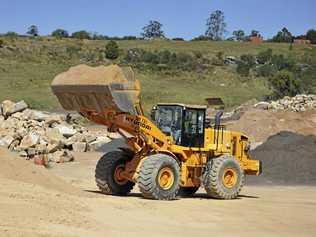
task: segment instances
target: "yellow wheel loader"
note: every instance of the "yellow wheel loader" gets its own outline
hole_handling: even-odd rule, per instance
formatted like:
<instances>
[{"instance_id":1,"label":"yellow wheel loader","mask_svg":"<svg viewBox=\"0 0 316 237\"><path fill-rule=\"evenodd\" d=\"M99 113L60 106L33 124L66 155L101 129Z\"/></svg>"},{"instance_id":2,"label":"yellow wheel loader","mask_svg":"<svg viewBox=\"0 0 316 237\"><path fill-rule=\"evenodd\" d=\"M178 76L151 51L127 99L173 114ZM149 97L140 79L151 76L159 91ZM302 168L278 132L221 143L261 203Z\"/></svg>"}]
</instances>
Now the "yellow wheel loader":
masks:
<instances>
[{"instance_id":1,"label":"yellow wheel loader","mask_svg":"<svg viewBox=\"0 0 316 237\"><path fill-rule=\"evenodd\" d=\"M261 171L261 161L252 160L248 153L249 147L248 137L239 132L228 131L220 123L221 112L217 113L214 126L210 126L205 122L206 106L181 104L177 103L160 103L153 108L150 119L144 115L140 101L140 85L130 67L120 67L115 65L92 67L81 65L71 68L67 71L56 76L52 83L52 90L65 110L78 111L81 115L94 122L107 126L109 132L118 132L126 141L129 148L119 148L103 155L97 163L95 174L96 184L103 193L114 195L127 195L137 183L141 194L146 198L162 200L171 200L181 196L191 196L202 186L210 197L222 199L233 199L237 197L245 183L245 175L259 175Z\"/></svg>"}]
</instances>

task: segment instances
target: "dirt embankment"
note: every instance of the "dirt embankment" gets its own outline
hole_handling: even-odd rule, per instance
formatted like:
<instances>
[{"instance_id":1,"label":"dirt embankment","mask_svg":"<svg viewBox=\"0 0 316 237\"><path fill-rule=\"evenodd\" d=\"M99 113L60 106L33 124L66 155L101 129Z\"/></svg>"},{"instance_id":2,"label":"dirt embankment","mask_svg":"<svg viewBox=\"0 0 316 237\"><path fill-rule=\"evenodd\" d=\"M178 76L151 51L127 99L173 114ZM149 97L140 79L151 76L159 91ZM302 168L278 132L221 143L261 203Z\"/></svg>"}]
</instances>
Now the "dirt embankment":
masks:
<instances>
[{"instance_id":1,"label":"dirt embankment","mask_svg":"<svg viewBox=\"0 0 316 237\"><path fill-rule=\"evenodd\" d=\"M4 148L0 148L0 178L3 178L16 181L37 185L50 189L61 192L71 194L78 194L82 192L80 190L67 183L47 170L44 166L38 166L33 164L33 163L23 159L19 157L13 153Z\"/></svg>"},{"instance_id":2,"label":"dirt embankment","mask_svg":"<svg viewBox=\"0 0 316 237\"><path fill-rule=\"evenodd\" d=\"M264 110L254 109L250 109L244 113L244 114L239 120L231 122L227 124L227 128L231 130L239 131L243 132L250 137L251 141L259 142L263 142L269 137L281 131L289 131L300 134L307 135L316 135L316 110L311 110L299 113L287 111L280 111L276 112Z\"/></svg>"}]
</instances>

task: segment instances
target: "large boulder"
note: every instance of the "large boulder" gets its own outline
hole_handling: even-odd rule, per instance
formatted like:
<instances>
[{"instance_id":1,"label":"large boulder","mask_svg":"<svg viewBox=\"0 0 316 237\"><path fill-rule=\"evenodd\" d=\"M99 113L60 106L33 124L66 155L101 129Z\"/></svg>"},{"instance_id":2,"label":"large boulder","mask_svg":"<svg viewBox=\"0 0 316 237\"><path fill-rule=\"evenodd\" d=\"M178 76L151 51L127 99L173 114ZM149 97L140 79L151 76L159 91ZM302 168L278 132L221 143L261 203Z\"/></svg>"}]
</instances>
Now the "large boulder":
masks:
<instances>
[{"instance_id":1,"label":"large boulder","mask_svg":"<svg viewBox=\"0 0 316 237\"><path fill-rule=\"evenodd\" d=\"M47 129L45 134L47 138L50 142L52 144L60 144L64 138L62 133L61 133L59 129L55 128L49 128Z\"/></svg>"},{"instance_id":2,"label":"large boulder","mask_svg":"<svg viewBox=\"0 0 316 237\"><path fill-rule=\"evenodd\" d=\"M63 136L67 138L72 136L76 134L78 132L70 126L66 125L59 124L61 125L57 125L57 126L53 128L57 129L58 129L58 130Z\"/></svg>"},{"instance_id":3,"label":"large boulder","mask_svg":"<svg viewBox=\"0 0 316 237\"><path fill-rule=\"evenodd\" d=\"M271 103L267 102L262 101L264 102L259 102L254 105L255 108L263 110L268 110L270 104Z\"/></svg>"},{"instance_id":4,"label":"large boulder","mask_svg":"<svg viewBox=\"0 0 316 237\"><path fill-rule=\"evenodd\" d=\"M2 138L0 138L0 146L2 146L8 148L14 140L15 140L13 136L9 135L7 135Z\"/></svg>"},{"instance_id":5,"label":"large boulder","mask_svg":"<svg viewBox=\"0 0 316 237\"><path fill-rule=\"evenodd\" d=\"M72 148L74 152L85 152L87 148L87 144L84 142L76 142L72 144Z\"/></svg>"},{"instance_id":6,"label":"large boulder","mask_svg":"<svg viewBox=\"0 0 316 237\"><path fill-rule=\"evenodd\" d=\"M24 137L23 138L21 141L19 148L23 150L30 148L35 147L35 145L39 144L40 138L40 137L37 133L33 132L30 132L29 134Z\"/></svg>"},{"instance_id":7,"label":"large boulder","mask_svg":"<svg viewBox=\"0 0 316 237\"><path fill-rule=\"evenodd\" d=\"M111 140L109 137L105 136L101 136L97 137L97 139L89 144L89 149L92 151L99 151L100 149L103 145L108 143L112 141Z\"/></svg>"},{"instance_id":8,"label":"large boulder","mask_svg":"<svg viewBox=\"0 0 316 237\"><path fill-rule=\"evenodd\" d=\"M13 102L9 100L6 100L2 102L2 111L3 115L8 116L17 112L19 112L25 110L28 106L25 102L24 100L20 101L16 103Z\"/></svg>"}]
</instances>

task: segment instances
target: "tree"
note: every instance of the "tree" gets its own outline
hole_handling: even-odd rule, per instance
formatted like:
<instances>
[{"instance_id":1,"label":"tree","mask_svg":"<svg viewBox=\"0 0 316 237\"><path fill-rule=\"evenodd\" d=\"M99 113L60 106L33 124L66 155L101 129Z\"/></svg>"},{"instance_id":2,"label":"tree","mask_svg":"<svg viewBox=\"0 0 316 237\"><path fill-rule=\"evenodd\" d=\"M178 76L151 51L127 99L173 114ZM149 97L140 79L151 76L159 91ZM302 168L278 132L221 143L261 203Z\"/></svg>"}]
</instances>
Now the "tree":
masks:
<instances>
[{"instance_id":1,"label":"tree","mask_svg":"<svg viewBox=\"0 0 316 237\"><path fill-rule=\"evenodd\" d=\"M277 35L275 35L272 39L273 42L285 42L289 43L292 42L293 38L292 34L288 31L288 29L284 27L282 30L277 33Z\"/></svg>"},{"instance_id":2,"label":"tree","mask_svg":"<svg viewBox=\"0 0 316 237\"><path fill-rule=\"evenodd\" d=\"M245 38L245 32L242 30L235 30L237 31L233 31L233 35L236 40L239 41L243 41Z\"/></svg>"},{"instance_id":3,"label":"tree","mask_svg":"<svg viewBox=\"0 0 316 237\"><path fill-rule=\"evenodd\" d=\"M82 30L83 31L79 31L72 33L72 37L71 35L72 38L83 39L89 39L91 38L90 34L86 31Z\"/></svg>"},{"instance_id":4,"label":"tree","mask_svg":"<svg viewBox=\"0 0 316 237\"><path fill-rule=\"evenodd\" d=\"M27 34L33 36L38 36L39 34L38 27L35 25L31 25L28 29Z\"/></svg>"},{"instance_id":5,"label":"tree","mask_svg":"<svg viewBox=\"0 0 316 237\"><path fill-rule=\"evenodd\" d=\"M112 40L106 45L105 50L105 56L107 59L111 59L112 60L118 58L119 54L119 47L117 43L114 41Z\"/></svg>"},{"instance_id":6,"label":"tree","mask_svg":"<svg viewBox=\"0 0 316 237\"><path fill-rule=\"evenodd\" d=\"M252 30L250 36L253 37L259 37L260 35L259 31L257 30Z\"/></svg>"},{"instance_id":7,"label":"tree","mask_svg":"<svg viewBox=\"0 0 316 237\"><path fill-rule=\"evenodd\" d=\"M306 39L310 40L312 44L316 44L316 30L314 29L309 30L306 34Z\"/></svg>"},{"instance_id":8,"label":"tree","mask_svg":"<svg viewBox=\"0 0 316 237\"><path fill-rule=\"evenodd\" d=\"M163 25L160 22L151 20L148 25L142 28L143 29L143 33L140 34L145 38L149 39L158 38L163 38L165 37L162 28Z\"/></svg>"},{"instance_id":9,"label":"tree","mask_svg":"<svg viewBox=\"0 0 316 237\"><path fill-rule=\"evenodd\" d=\"M51 35L54 37L59 38L68 38L69 36L69 34L66 30L62 29L55 29L57 30L53 31Z\"/></svg>"},{"instance_id":10,"label":"tree","mask_svg":"<svg viewBox=\"0 0 316 237\"><path fill-rule=\"evenodd\" d=\"M218 10L217 10L213 12L212 12L207 20L206 27L207 25L207 29L205 33L205 34L209 39L214 40L222 40L225 32L226 32L226 26L224 14L222 11Z\"/></svg>"}]
</instances>

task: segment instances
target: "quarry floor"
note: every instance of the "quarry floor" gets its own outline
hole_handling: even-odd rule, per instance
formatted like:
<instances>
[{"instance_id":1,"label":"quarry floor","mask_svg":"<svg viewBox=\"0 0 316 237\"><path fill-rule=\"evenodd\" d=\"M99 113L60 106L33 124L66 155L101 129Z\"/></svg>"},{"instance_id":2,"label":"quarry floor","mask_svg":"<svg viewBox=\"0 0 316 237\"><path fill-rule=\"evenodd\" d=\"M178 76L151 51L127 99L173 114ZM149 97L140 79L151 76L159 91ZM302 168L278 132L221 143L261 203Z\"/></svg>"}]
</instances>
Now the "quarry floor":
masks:
<instances>
[{"instance_id":1,"label":"quarry floor","mask_svg":"<svg viewBox=\"0 0 316 237\"><path fill-rule=\"evenodd\" d=\"M199 236L316 236L316 186L246 186L238 199L229 201L210 199L205 196L204 190L200 189L194 197L170 201L156 201L143 199L137 189L133 190L132 194L127 197L106 196L99 193L94 183L94 166L100 155L96 153L82 153L76 155L76 161L72 163L60 164L56 165L47 171L43 171L45 179L50 180L59 176L66 185L61 188L59 183L58 189L54 189L54 185L47 186L39 181L33 182L28 182L14 178L0 178L0 236L21 236L25 237L32 236L66 237L80 236ZM31 171L36 173L38 169L45 169L41 167Z\"/></svg>"}]
</instances>

